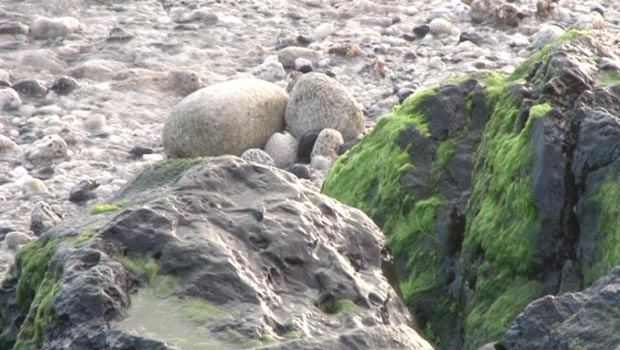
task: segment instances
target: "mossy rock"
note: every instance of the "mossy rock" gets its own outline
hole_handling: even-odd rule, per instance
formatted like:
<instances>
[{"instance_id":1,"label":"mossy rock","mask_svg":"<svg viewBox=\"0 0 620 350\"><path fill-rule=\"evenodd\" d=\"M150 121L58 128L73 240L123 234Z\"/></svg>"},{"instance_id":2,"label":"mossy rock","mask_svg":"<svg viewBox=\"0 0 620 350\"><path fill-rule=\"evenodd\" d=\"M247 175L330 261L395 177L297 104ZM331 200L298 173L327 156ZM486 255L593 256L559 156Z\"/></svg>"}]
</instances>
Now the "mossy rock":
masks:
<instances>
[{"instance_id":1,"label":"mossy rock","mask_svg":"<svg viewBox=\"0 0 620 350\"><path fill-rule=\"evenodd\" d=\"M194 166L207 161L210 158L181 158L179 159L168 159L160 161L148 166L122 189L116 197L118 200L122 200L147 190L152 189L171 184L186 171Z\"/></svg>"},{"instance_id":2,"label":"mossy rock","mask_svg":"<svg viewBox=\"0 0 620 350\"><path fill-rule=\"evenodd\" d=\"M578 233L574 227L579 218L573 211L580 199L570 167L576 140L573 108L577 100L584 104L600 100L584 97L602 87L607 95L620 96L615 89L616 74L597 72L596 61L605 52L601 44L584 33L571 31L535 54L511 75L484 74L453 80L449 84L418 92L379 120L374 130L357 145L337 160L325 179L322 192L366 212L385 232L396 260L397 271L404 300L416 317L420 328L442 349L474 349L501 338L514 319L529 302L544 294L560 292L560 285L572 277L564 275L563 264L577 259ZM620 190L618 179L609 176L607 182L599 184L595 193L588 193L590 207L603 212L594 218L606 243L589 250L596 261L585 273L586 284L605 274L610 267L620 263L620 255L612 248L618 240L616 207L612 199Z\"/></svg>"}]
</instances>

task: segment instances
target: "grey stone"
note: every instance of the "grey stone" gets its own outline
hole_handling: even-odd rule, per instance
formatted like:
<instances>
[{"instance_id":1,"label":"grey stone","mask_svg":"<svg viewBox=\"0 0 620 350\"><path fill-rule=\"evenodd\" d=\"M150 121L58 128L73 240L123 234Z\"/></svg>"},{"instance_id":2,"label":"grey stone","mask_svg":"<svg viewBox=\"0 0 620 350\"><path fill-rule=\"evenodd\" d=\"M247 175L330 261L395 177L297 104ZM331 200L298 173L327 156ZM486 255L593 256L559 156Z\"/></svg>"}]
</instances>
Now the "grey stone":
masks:
<instances>
[{"instance_id":1,"label":"grey stone","mask_svg":"<svg viewBox=\"0 0 620 350\"><path fill-rule=\"evenodd\" d=\"M273 133L280 131L284 128L284 112L288 98L286 92L276 85L259 79L239 79L209 86L189 95L174 107L165 124L162 137L165 151L171 157L215 156L225 154L241 155L245 150L252 148L262 148Z\"/></svg>"},{"instance_id":2,"label":"grey stone","mask_svg":"<svg viewBox=\"0 0 620 350\"><path fill-rule=\"evenodd\" d=\"M617 306L620 301L620 267L615 267L604 277L582 292L565 294L560 296L546 296L530 303L518 317L501 341L496 345L496 349L505 350L521 349L540 350L581 349L585 350L606 349L616 349L620 344L620 335L617 331L618 318L617 311Z\"/></svg>"},{"instance_id":3,"label":"grey stone","mask_svg":"<svg viewBox=\"0 0 620 350\"><path fill-rule=\"evenodd\" d=\"M317 51L303 47L289 46L278 51L278 59L282 65L286 68L295 68L295 61L299 58L303 58L315 64L322 58L322 54Z\"/></svg>"},{"instance_id":4,"label":"grey stone","mask_svg":"<svg viewBox=\"0 0 620 350\"><path fill-rule=\"evenodd\" d=\"M36 236L40 236L61 221L61 217L54 211L50 205L43 201L38 201L35 205L31 212L31 218L30 229L32 233Z\"/></svg>"},{"instance_id":5,"label":"grey stone","mask_svg":"<svg viewBox=\"0 0 620 350\"><path fill-rule=\"evenodd\" d=\"M115 350L144 349L171 350L174 345L150 339L139 331L130 333L114 326L114 322L132 314L131 301L137 288L146 288L148 277L135 269L126 269L120 262L137 255L151 260L161 275L172 276L176 282L172 298L182 301L189 299L226 311L196 326L188 319L186 327L207 328L216 340L232 332L243 341L253 341L256 349L319 349L336 348L346 350L385 349L432 350L431 346L410 327L410 316L394 290L382 274L382 265L387 258L384 236L374 223L358 210L343 205L319 193L316 188L284 171L246 162L236 157L226 156L197 162L166 183L131 195L126 206L115 212L97 215L80 214L57 225L39 239L39 245L53 251L50 259L36 262L45 270L47 280L59 282L50 301L54 311L47 318L39 349L47 350L87 348ZM20 330L35 321L26 317L34 300L36 281L21 287L20 303L16 302L16 285L21 278L28 278L20 268L12 270L0 288L0 344L11 349ZM261 343L262 337L273 339L270 344ZM75 236L84 232L91 232L92 237ZM338 302L345 302L346 308L340 308Z\"/></svg>"},{"instance_id":6,"label":"grey stone","mask_svg":"<svg viewBox=\"0 0 620 350\"><path fill-rule=\"evenodd\" d=\"M321 73L310 73L302 75L295 84L291 93L285 116L287 128L297 139L310 131L320 132L323 128L332 128L341 132L345 140L349 140L358 136L363 130L363 114L358 104L348 91L335 80Z\"/></svg>"}]
</instances>

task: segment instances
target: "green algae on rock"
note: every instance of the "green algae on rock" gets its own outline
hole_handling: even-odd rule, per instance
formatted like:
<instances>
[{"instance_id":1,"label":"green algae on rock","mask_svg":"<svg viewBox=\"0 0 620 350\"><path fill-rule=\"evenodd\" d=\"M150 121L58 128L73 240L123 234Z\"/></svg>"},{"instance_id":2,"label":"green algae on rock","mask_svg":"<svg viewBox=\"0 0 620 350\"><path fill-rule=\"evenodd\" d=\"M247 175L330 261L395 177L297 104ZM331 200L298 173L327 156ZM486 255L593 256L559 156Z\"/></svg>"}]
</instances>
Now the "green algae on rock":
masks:
<instances>
[{"instance_id":1,"label":"green algae on rock","mask_svg":"<svg viewBox=\"0 0 620 350\"><path fill-rule=\"evenodd\" d=\"M38 348L43 340L43 333L51 320L51 316L53 312L52 301L59 287L60 279L53 266L54 262L53 258L58 244L57 240L46 241L42 240L36 240L22 247L17 253L15 266L20 276L16 285L16 301L24 310L28 310L24 320L20 327L17 339L14 345L14 350Z\"/></svg>"},{"instance_id":2,"label":"green algae on rock","mask_svg":"<svg viewBox=\"0 0 620 350\"><path fill-rule=\"evenodd\" d=\"M590 283L620 261L613 247L617 241L614 199L620 188L617 178L600 175L587 177L589 173L614 162L608 173L617 172L615 145L620 129L607 114L619 114L616 102L620 101L620 89L615 88L613 74L597 72L596 61L608 53L596 39L572 30L535 54L509 76L486 74L457 79L408 100L380 120L374 130L336 162L325 179L322 192L364 211L384 230L396 259L397 272L404 300L416 317L419 326L442 349L476 349L484 344L498 340L525 306L537 297L580 285ZM597 146L596 135L604 135L604 141Z\"/></svg>"}]
</instances>

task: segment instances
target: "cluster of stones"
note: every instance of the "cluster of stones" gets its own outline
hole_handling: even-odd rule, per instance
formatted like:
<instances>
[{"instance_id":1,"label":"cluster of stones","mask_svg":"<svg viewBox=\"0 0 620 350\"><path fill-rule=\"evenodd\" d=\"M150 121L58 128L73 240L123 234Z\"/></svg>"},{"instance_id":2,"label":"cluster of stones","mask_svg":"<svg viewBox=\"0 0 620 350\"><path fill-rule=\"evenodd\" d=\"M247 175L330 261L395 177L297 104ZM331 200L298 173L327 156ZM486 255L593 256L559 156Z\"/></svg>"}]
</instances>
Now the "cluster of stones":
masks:
<instances>
[{"instance_id":1,"label":"cluster of stones","mask_svg":"<svg viewBox=\"0 0 620 350\"><path fill-rule=\"evenodd\" d=\"M301 178L320 179L338 155L345 142L354 141L360 137L364 129L362 112L358 104L348 91L333 78L321 73L309 72L295 80L289 88L290 94L277 85L262 79L238 79L206 87L188 96L174 107L165 125L163 133L163 145L168 156L174 158L216 156L227 154L235 155L250 161L289 170Z\"/></svg>"}]
</instances>

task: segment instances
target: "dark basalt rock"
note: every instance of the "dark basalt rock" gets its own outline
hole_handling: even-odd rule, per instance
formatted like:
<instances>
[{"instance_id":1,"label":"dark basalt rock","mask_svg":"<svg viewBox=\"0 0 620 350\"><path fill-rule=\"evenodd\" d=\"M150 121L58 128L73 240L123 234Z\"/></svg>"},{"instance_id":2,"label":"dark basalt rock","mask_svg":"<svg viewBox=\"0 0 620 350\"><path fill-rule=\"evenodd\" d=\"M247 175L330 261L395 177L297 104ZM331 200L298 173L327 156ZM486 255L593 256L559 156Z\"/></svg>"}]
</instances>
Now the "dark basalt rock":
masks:
<instances>
[{"instance_id":1,"label":"dark basalt rock","mask_svg":"<svg viewBox=\"0 0 620 350\"><path fill-rule=\"evenodd\" d=\"M68 76L62 76L54 80L50 89L57 94L62 95L69 94L78 87L78 83L76 79Z\"/></svg>"},{"instance_id":2,"label":"dark basalt rock","mask_svg":"<svg viewBox=\"0 0 620 350\"><path fill-rule=\"evenodd\" d=\"M207 160L171 160L149 168L119 193L117 204L61 222L18 253L16 264L0 287L0 347L6 350L16 346L27 350L130 349L173 350L174 339L151 339L144 334L129 333L117 324L131 312L131 301L137 291L153 290L168 285L167 293L157 297L179 304L192 300L190 311L207 313L199 319L187 318L187 326L206 331L225 348L282 349L385 349L432 350L431 346L410 327L411 320L397 293L382 274L383 263L389 259L382 233L363 213L332 200L285 171L247 162L235 157L220 157Z\"/></svg>"},{"instance_id":3,"label":"dark basalt rock","mask_svg":"<svg viewBox=\"0 0 620 350\"><path fill-rule=\"evenodd\" d=\"M614 349L620 345L620 335L614 325L618 325L618 306L620 302L620 267L616 267L590 287L581 292L564 294L560 296L548 295L531 303L517 318L502 340L494 347L499 350L540 350L581 349L585 350ZM606 327L601 325L610 325Z\"/></svg>"},{"instance_id":4,"label":"dark basalt rock","mask_svg":"<svg viewBox=\"0 0 620 350\"><path fill-rule=\"evenodd\" d=\"M617 199L620 187L620 79L612 63L618 54L610 43L615 39L607 35L592 36L571 32L535 54L509 77L491 74L476 75L432 89L419 89L390 114L380 119L373 131L335 162L323 185L324 193L363 210L383 229L391 243L404 300L428 336L438 343L440 349L469 350L494 346L498 349L613 349L620 344L615 334L601 340L609 331L595 333L594 329L609 330L618 328L612 317L593 318L597 311L587 314L591 323L581 331L575 326L586 319L574 320L582 306L547 304L533 316L521 316L501 343L496 345L517 316L530 302L546 295L557 295L587 287L620 262L617 243L620 239ZM550 339L556 336L554 322L571 324L573 335L566 329L549 341L533 336L543 334ZM461 40L481 40L464 32Z\"/></svg>"},{"instance_id":5,"label":"dark basalt rock","mask_svg":"<svg viewBox=\"0 0 620 350\"><path fill-rule=\"evenodd\" d=\"M13 83L12 86L13 89L20 93L20 95L30 97L43 97L47 94L48 90L44 83L38 80L32 79L25 79Z\"/></svg>"}]
</instances>

